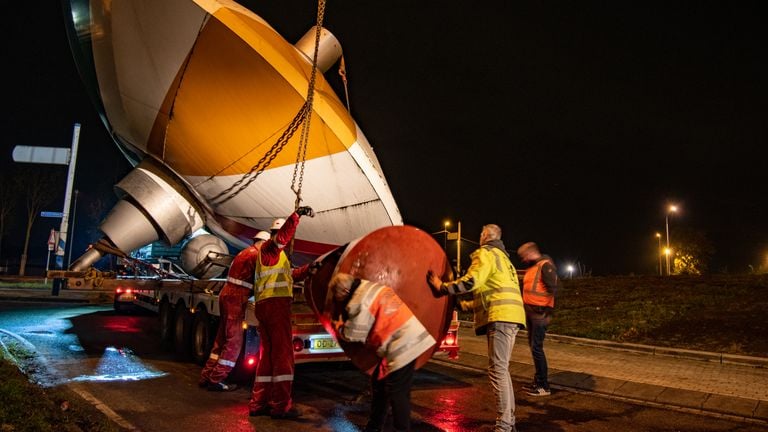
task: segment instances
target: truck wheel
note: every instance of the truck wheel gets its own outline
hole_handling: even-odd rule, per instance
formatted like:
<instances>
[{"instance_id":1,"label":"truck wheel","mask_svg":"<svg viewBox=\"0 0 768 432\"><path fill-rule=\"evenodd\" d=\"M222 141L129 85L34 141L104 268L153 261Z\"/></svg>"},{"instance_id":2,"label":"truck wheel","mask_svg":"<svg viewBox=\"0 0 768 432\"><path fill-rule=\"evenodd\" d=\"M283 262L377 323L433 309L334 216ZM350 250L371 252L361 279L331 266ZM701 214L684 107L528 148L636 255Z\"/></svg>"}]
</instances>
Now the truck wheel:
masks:
<instances>
[{"instance_id":1,"label":"truck wheel","mask_svg":"<svg viewBox=\"0 0 768 432\"><path fill-rule=\"evenodd\" d=\"M181 303L175 307L174 332L174 350L178 358L184 360L189 359L191 345L192 315L185 305Z\"/></svg>"},{"instance_id":2,"label":"truck wheel","mask_svg":"<svg viewBox=\"0 0 768 432\"><path fill-rule=\"evenodd\" d=\"M200 365L204 365L208 358L213 344L214 334L211 323L211 318L207 311L203 308L199 308L194 316L192 340L192 355L195 362Z\"/></svg>"},{"instance_id":3,"label":"truck wheel","mask_svg":"<svg viewBox=\"0 0 768 432\"><path fill-rule=\"evenodd\" d=\"M173 340L174 332L174 311L169 301L165 297L161 302L159 308L159 329L161 342L166 345L170 344Z\"/></svg>"}]
</instances>

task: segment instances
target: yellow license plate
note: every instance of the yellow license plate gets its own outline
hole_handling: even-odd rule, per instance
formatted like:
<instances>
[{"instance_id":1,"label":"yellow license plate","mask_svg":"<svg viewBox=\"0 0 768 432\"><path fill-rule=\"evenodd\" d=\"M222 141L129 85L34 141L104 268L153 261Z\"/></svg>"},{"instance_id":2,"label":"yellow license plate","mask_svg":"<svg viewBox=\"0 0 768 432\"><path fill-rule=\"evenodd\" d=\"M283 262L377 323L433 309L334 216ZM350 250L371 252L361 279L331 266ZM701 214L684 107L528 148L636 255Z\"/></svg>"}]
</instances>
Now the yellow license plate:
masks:
<instances>
[{"instance_id":1,"label":"yellow license plate","mask_svg":"<svg viewBox=\"0 0 768 432\"><path fill-rule=\"evenodd\" d=\"M334 339L330 338L324 338L320 339L313 339L312 344L312 349L321 350L334 349L338 347L337 343Z\"/></svg>"}]
</instances>

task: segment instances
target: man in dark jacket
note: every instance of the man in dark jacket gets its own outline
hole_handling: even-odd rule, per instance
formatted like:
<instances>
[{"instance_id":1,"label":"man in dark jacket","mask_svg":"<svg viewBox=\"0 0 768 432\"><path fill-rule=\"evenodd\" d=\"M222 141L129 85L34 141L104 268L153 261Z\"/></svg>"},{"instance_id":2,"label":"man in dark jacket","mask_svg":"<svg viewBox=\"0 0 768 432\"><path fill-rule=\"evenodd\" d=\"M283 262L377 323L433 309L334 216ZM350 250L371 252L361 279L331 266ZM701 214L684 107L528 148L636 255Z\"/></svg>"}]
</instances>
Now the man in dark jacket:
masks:
<instances>
[{"instance_id":1,"label":"man in dark jacket","mask_svg":"<svg viewBox=\"0 0 768 432\"><path fill-rule=\"evenodd\" d=\"M551 394L548 378L548 365L543 346L547 328L550 323L555 303L555 297L559 283L557 270L551 258L546 255L542 255L536 243L528 242L519 247L517 253L522 261L530 265L525 274L523 284L523 299L526 316L526 327L528 331L528 339L535 368L535 373L532 383L526 389L528 396L547 396Z\"/></svg>"}]
</instances>

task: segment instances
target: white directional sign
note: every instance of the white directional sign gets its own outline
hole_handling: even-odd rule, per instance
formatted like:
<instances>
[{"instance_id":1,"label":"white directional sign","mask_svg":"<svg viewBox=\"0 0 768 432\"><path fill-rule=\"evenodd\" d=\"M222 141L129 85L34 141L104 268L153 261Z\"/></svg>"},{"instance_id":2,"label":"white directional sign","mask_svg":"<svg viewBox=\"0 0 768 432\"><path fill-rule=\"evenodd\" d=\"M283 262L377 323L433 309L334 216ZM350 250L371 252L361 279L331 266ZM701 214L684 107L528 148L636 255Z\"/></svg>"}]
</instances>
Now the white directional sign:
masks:
<instances>
[{"instance_id":1,"label":"white directional sign","mask_svg":"<svg viewBox=\"0 0 768 432\"><path fill-rule=\"evenodd\" d=\"M15 146L12 154L14 162L37 163L69 165L71 149L67 148L51 147L29 146Z\"/></svg>"}]
</instances>

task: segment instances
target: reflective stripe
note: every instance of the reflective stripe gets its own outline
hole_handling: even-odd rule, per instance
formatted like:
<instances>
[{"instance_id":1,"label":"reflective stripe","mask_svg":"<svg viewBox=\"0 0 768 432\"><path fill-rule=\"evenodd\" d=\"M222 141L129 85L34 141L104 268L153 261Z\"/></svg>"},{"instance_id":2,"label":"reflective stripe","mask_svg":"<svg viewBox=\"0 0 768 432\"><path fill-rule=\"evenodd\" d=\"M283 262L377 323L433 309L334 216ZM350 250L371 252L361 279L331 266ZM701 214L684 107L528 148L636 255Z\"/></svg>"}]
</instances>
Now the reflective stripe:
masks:
<instances>
[{"instance_id":1,"label":"reflective stripe","mask_svg":"<svg viewBox=\"0 0 768 432\"><path fill-rule=\"evenodd\" d=\"M211 353L209 357L209 358L213 360L217 360L219 357L219 355L217 354Z\"/></svg>"},{"instance_id":2,"label":"reflective stripe","mask_svg":"<svg viewBox=\"0 0 768 432\"><path fill-rule=\"evenodd\" d=\"M288 287L289 285L288 281L275 281L277 282L273 282L265 284L261 289L263 290L264 289L280 287Z\"/></svg>"},{"instance_id":3,"label":"reflective stripe","mask_svg":"<svg viewBox=\"0 0 768 432\"><path fill-rule=\"evenodd\" d=\"M272 377L274 382L280 382L289 381L293 381L294 375L280 375Z\"/></svg>"},{"instance_id":4,"label":"reflective stripe","mask_svg":"<svg viewBox=\"0 0 768 432\"><path fill-rule=\"evenodd\" d=\"M279 375L277 376L256 376L255 378L255 382L276 382L293 381L294 375Z\"/></svg>"},{"instance_id":5,"label":"reflective stripe","mask_svg":"<svg viewBox=\"0 0 768 432\"><path fill-rule=\"evenodd\" d=\"M218 364L220 364L226 366L233 367L235 366L236 362L223 359L219 358L221 359L218 359Z\"/></svg>"},{"instance_id":6,"label":"reflective stripe","mask_svg":"<svg viewBox=\"0 0 768 432\"><path fill-rule=\"evenodd\" d=\"M515 299L497 299L499 300L494 300L489 303L489 306L494 307L492 306L510 305L510 304L523 306L522 305L524 304L520 301Z\"/></svg>"},{"instance_id":7,"label":"reflective stripe","mask_svg":"<svg viewBox=\"0 0 768 432\"><path fill-rule=\"evenodd\" d=\"M261 277L267 276L275 274L286 274L291 273L290 269L286 269L281 267L272 267L274 268L269 268L260 272L259 275Z\"/></svg>"},{"instance_id":8,"label":"reflective stripe","mask_svg":"<svg viewBox=\"0 0 768 432\"><path fill-rule=\"evenodd\" d=\"M253 288L253 284L248 282L237 279L233 277L228 277L226 281L235 285L242 286L249 289Z\"/></svg>"}]
</instances>

